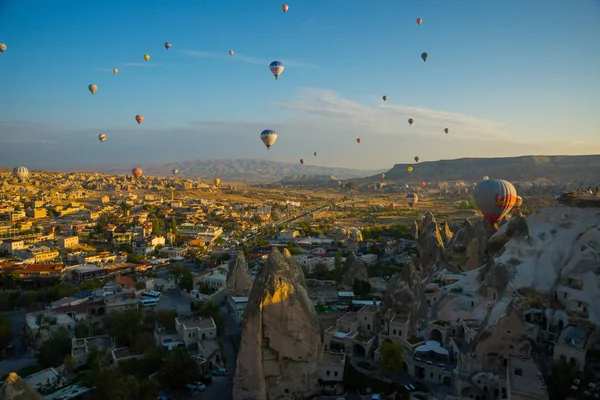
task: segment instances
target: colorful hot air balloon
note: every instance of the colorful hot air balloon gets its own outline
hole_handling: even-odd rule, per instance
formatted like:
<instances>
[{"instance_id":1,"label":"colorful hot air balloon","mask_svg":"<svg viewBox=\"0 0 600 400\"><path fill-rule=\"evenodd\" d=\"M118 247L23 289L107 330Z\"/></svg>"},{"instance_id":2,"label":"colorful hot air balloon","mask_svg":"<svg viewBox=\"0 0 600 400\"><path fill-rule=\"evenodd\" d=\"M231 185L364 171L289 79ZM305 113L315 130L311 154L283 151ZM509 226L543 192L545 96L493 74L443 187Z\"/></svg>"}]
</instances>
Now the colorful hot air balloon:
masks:
<instances>
[{"instance_id":1,"label":"colorful hot air balloon","mask_svg":"<svg viewBox=\"0 0 600 400\"><path fill-rule=\"evenodd\" d=\"M357 138L356 140L358 144L359 143L360 144L362 140L361 138Z\"/></svg>"},{"instance_id":2,"label":"colorful hot air balloon","mask_svg":"<svg viewBox=\"0 0 600 400\"><path fill-rule=\"evenodd\" d=\"M117 68L113 68L113 73L116 74L118 73L118 69Z\"/></svg>"},{"instance_id":3,"label":"colorful hot air balloon","mask_svg":"<svg viewBox=\"0 0 600 400\"><path fill-rule=\"evenodd\" d=\"M415 193L409 193L411 194L407 194L406 198L408 206L412 207L417 204L419 198L417 194Z\"/></svg>"},{"instance_id":4,"label":"colorful hot air balloon","mask_svg":"<svg viewBox=\"0 0 600 400\"><path fill-rule=\"evenodd\" d=\"M99 133L98 138L100 141L100 142L104 142L106 139L106 135L104 134L100 134Z\"/></svg>"},{"instance_id":5,"label":"colorful hot air balloon","mask_svg":"<svg viewBox=\"0 0 600 400\"><path fill-rule=\"evenodd\" d=\"M389 208L393 210L396 208L396 204L394 203L389 203Z\"/></svg>"},{"instance_id":6,"label":"colorful hot air balloon","mask_svg":"<svg viewBox=\"0 0 600 400\"><path fill-rule=\"evenodd\" d=\"M426 182L423 181L419 183L420 188L421 187L425 187L426 186Z\"/></svg>"},{"instance_id":7,"label":"colorful hot air balloon","mask_svg":"<svg viewBox=\"0 0 600 400\"><path fill-rule=\"evenodd\" d=\"M278 61L273 61L270 65L270 69L271 71L275 77L275 79L278 79L278 76L280 76L284 69L284 66L282 62Z\"/></svg>"},{"instance_id":8,"label":"colorful hot air balloon","mask_svg":"<svg viewBox=\"0 0 600 400\"><path fill-rule=\"evenodd\" d=\"M0 52L2 52L2 53L6 51L7 47L4 43L0 43Z\"/></svg>"},{"instance_id":9,"label":"colorful hot air balloon","mask_svg":"<svg viewBox=\"0 0 600 400\"><path fill-rule=\"evenodd\" d=\"M518 208L522 205L523 201L522 197L521 196L517 196L516 199L514 206L514 208Z\"/></svg>"},{"instance_id":10,"label":"colorful hot air balloon","mask_svg":"<svg viewBox=\"0 0 600 400\"><path fill-rule=\"evenodd\" d=\"M97 90L98 86L94 84L90 84L88 87L88 89L91 93L93 96Z\"/></svg>"},{"instance_id":11,"label":"colorful hot air balloon","mask_svg":"<svg viewBox=\"0 0 600 400\"><path fill-rule=\"evenodd\" d=\"M271 130L264 130L263 132L262 130L260 137L262 141L266 146L269 151L270 148L275 142L277 138L277 134L275 131Z\"/></svg>"},{"instance_id":12,"label":"colorful hot air balloon","mask_svg":"<svg viewBox=\"0 0 600 400\"><path fill-rule=\"evenodd\" d=\"M146 62L150 59L150 55L149 54L145 54L144 57L144 59Z\"/></svg>"},{"instance_id":13,"label":"colorful hot air balloon","mask_svg":"<svg viewBox=\"0 0 600 400\"><path fill-rule=\"evenodd\" d=\"M281 7L284 13L286 13L288 11L289 7L287 4L283 4Z\"/></svg>"},{"instance_id":14,"label":"colorful hot air balloon","mask_svg":"<svg viewBox=\"0 0 600 400\"><path fill-rule=\"evenodd\" d=\"M426 62L428 58L428 53L425 52L421 54L421 58L422 58L424 62Z\"/></svg>"},{"instance_id":15,"label":"colorful hot air balloon","mask_svg":"<svg viewBox=\"0 0 600 400\"><path fill-rule=\"evenodd\" d=\"M229 50L229 54L230 56L234 54L234 51L233 50Z\"/></svg>"},{"instance_id":16,"label":"colorful hot air balloon","mask_svg":"<svg viewBox=\"0 0 600 400\"><path fill-rule=\"evenodd\" d=\"M20 182L24 182L27 178L29 175L29 171L26 167L22 166L18 166L13 168L12 173Z\"/></svg>"},{"instance_id":17,"label":"colorful hot air balloon","mask_svg":"<svg viewBox=\"0 0 600 400\"><path fill-rule=\"evenodd\" d=\"M144 116L140 115L136 115L136 117L135 118L139 125L140 124L144 121Z\"/></svg>"},{"instance_id":18,"label":"colorful hot air balloon","mask_svg":"<svg viewBox=\"0 0 600 400\"><path fill-rule=\"evenodd\" d=\"M382 97L383 101L387 101L388 97L389 96L385 95Z\"/></svg>"},{"instance_id":19,"label":"colorful hot air balloon","mask_svg":"<svg viewBox=\"0 0 600 400\"><path fill-rule=\"evenodd\" d=\"M489 180L490 179L489 176L483 176L482 180L483 179L485 181Z\"/></svg>"},{"instance_id":20,"label":"colorful hot air balloon","mask_svg":"<svg viewBox=\"0 0 600 400\"><path fill-rule=\"evenodd\" d=\"M464 200L460 202L459 207L461 209L469 209L470 207L470 203L465 200Z\"/></svg>"},{"instance_id":21,"label":"colorful hot air balloon","mask_svg":"<svg viewBox=\"0 0 600 400\"><path fill-rule=\"evenodd\" d=\"M166 42L164 45L167 50L169 50L172 46L170 42ZM149 59L149 56L148 57Z\"/></svg>"},{"instance_id":22,"label":"colorful hot air balloon","mask_svg":"<svg viewBox=\"0 0 600 400\"><path fill-rule=\"evenodd\" d=\"M173 169L172 171L173 175L177 176L179 171L177 170L179 169Z\"/></svg>"},{"instance_id":23,"label":"colorful hot air balloon","mask_svg":"<svg viewBox=\"0 0 600 400\"><path fill-rule=\"evenodd\" d=\"M219 186L221 182L220 178L216 178L215 177L214 182L215 187L219 187Z\"/></svg>"},{"instance_id":24,"label":"colorful hot air balloon","mask_svg":"<svg viewBox=\"0 0 600 400\"><path fill-rule=\"evenodd\" d=\"M379 176L382 180L385 179L386 175L385 173L381 173Z\"/></svg>"},{"instance_id":25,"label":"colorful hot air balloon","mask_svg":"<svg viewBox=\"0 0 600 400\"><path fill-rule=\"evenodd\" d=\"M410 173L413 171L413 167L411 166L410 165L407 169L407 172Z\"/></svg>"},{"instance_id":26,"label":"colorful hot air balloon","mask_svg":"<svg viewBox=\"0 0 600 400\"><path fill-rule=\"evenodd\" d=\"M444 131L447 135L449 133L449 129L447 128L445 128Z\"/></svg>"},{"instance_id":27,"label":"colorful hot air balloon","mask_svg":"<svg viewBox=\"0 0 600 400\"><path fill-rule=\"evenodd\" d=\"M417 24L420 25L421 25L422 21L423 21L422 18L417 18L416 21Z\"/></svg>"},{"instance_id":28,"label":"colorful hot air balloon","mask_svg":"<svg viewBox=\"0 0 600 400\"><path fill-rule=\"evenodd\" d=\"M304 159L300 159L300 164L303 165L304 165L305 161Z\"/></svg>"},{"instance_id":29,"label":"colorful hot air balloon","mask_svg":"<svg viewBox=\"0 0 600 400\"><path fill-rule=\"evenodd\" d=\"M414 119L413 118L409 118L408 121L409 125L412 125L414 123Z\"/></svg>"},{"instance_id":30,"label":"colorful hot air balloon","mask_svg":"<svg viewBox=\"0 0 600 400\"><path fill-rule=\"evenodd\" d=\"M484 217L492 226L502 219L512 208L516 202L517 194L515 187L510 182L503 180L484 180L477 185L474 191L473 196L476 204Z\"/></svg>"},{"instance_id":31,"label":"colorful hot air balloon","mask_svg":"<svg viewBox=\"0 0 600 400\"><path fill-rule=\"evenodd\" d=\"M314 152L314 156L317 156L318 153L316 152Z\"/></svg>"},{"instance_id":32,"label":"colorful hot air balloon","mask_svg":"<svg viewBox=\"0 0 600 400\"><path fill-rule=\"evenodd\" d=\"M131 172L134 177L134 178L138 179L137 178L141 177L143 172L141 168L137 167L135 168L133 168Z\"/></svg>"},{"instance_id":33,"label":"colorful hot air balloon","mask_svg":"<svg viewBox=\"0 0 600 400\"><path fill-rule=\"evenodd\" d=\"M418 163L420 158L417 156L414 157L415 162L417 162Z\"/></svg>"}]
</instances>

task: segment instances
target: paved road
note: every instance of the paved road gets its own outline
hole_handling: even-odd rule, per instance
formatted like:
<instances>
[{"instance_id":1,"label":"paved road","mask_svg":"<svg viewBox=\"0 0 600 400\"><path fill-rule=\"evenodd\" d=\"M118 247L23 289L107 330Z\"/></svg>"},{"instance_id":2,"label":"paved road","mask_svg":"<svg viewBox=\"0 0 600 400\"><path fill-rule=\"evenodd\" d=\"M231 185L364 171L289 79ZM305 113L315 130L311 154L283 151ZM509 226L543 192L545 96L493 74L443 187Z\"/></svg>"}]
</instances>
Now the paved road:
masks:
<instances>
[{"instance_id":1,"label":"paved road","mask_svg":"<svg viewBox=\"0 0 600 400\"><path fill-rule=\"evenodd\" d=\"M24 335L25 329L24 313L20 310L17 310L8 312L2 314L11 319L12 330L14 335L13 340L13 348L9 350L8 357L0 362L0 377L11 372L17 372L26 367L36 364L36 360L34 356L34 351L28 348L26 342Z\"/></svg>"},{"instance_id":2,"label":"paved road","mask_svg":"<svg viewBox=\"0 0 600 400\"><path fill-rule=\"evenodd\" d=\"M173 289L165 291L165 292L155 307L158 310L176 310L179 315L187 315L191 313L190 306L190 299L182 294L182 292L178 289Z\"/></svg>"}]
</instances>

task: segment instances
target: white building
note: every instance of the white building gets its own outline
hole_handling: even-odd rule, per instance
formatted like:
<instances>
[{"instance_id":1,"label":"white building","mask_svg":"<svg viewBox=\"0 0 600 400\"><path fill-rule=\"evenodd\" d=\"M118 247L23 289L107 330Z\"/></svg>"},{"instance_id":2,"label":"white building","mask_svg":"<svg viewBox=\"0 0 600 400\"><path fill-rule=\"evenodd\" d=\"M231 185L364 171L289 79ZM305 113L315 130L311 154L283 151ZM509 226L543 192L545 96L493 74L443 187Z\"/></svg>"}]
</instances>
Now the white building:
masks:
<instances>
[{"instance_id":1,"label":"white building","mask_svg":"<svg viewBox=\"0 0 600 400\"><path fill-rule=\"evenodd\" d=\"M222 274L216 273L214 273L210 275L207 275L201 278L201 282L202 282L210 288L215 289L217 290L226 286L226 284L227 276Z\"/></svg>"},{"instance_id":2,"label":"white building","mask_svg":"<svg viewBox=\"0 0 600 400\"><path fill-rule=\"evenodd\" d=\"M182 317L176 318L176 329L182 342L188 347L197 344L199 340L205 340L217 338L217 329L213 319L200 317L189 316L187 317Z\"/></svg>"},{"instance_id":3,"label":"white building","mask_svg":"<svg viewBox=\"0 0 600 400\"><path fill-rule=\"evenodd\" d=\"M233 316L236 321L240 324L248 301L248 297L231 296L229 300L229 306L230 312Z\"/></svg>"}]
</instances>

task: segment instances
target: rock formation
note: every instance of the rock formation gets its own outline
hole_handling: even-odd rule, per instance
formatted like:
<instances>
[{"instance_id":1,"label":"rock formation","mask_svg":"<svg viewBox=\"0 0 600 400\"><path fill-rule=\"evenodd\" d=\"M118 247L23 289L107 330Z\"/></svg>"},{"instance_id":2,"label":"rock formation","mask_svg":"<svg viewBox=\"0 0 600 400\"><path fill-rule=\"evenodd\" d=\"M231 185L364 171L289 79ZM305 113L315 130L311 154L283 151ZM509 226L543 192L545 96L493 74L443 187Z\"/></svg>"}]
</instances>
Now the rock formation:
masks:
<instances>
[{"instance_id":1,"label":"rock formation","mask_svg":"<svg viewBox=\"0 0 600 400\"><path fill-rule=\"evenodd\" d=\"M364 281L368 282L369 280L368 274L363 261L357 258L357 256L352 251L346 258L342 271L340 285L346 288L352 288L355 281Z\"/></svg>"},{"instance_id":2,"label":"rock formation","mask_svg":"<svg viewBox=\"0 0 600 400\"><path fill-rule=\"evenodd\" d=\"M229 295L236 296L247 296L252 284L252 282L248 272L248 267L243 252L240 252L234 261L230 262L229 266L229 270L226 283Z\"/></svg>"},{"instance_id":3,"label":"rock formation","mask_svg":"<svg viewBox=\"0 0 600 400\"><path fill-rule=\"evenodd\" d=\"M328 235L337 241L342 242L345 250L350 252L357 251L359 243L363 241L363 237L361 231L355 228L337 227Z\"/></svg>"},{"instance_id":4,"label":"rock formation","mask_svg":"<svg viewBox=\"0 0 600 400\"><path fill-rule=\"evenodd\" d=\"M21 378L16 373L12 372L8 376L4 382L0 390L0 400L44 400L43 396L38 393L32 386Z\"/></svg>"},{"instance_id":5,"label":"rock formation","mask_svg":"<svg viewBox=\"0 0 600 400\"><path fill-rule=\"evenodd\" d=\"M485 228L481 220L471 221L466 219L453 236L449 243L447 248L449 263L456 268L463 271L469 271L479 267L485 262L487 240Z\"/></svg>"},{"instance_id":6,"label":"rock formation","mask_svg":"<svg viewBox=\"0 0 600 400\"><path fill-rule=\"evenodd\" d=\"M418 244L420 248L420 269L424 275L429 275L435 266L444 263L446 258L446 252L442 236L438 225L432 213L428 211L426 214L420 229Z\"/></svg>"},{"instance_id":7,"label":"rock formation","mask_svg":"<svg viewBox=\"0 0 600 400\"><path fill-rule=\"evenodd\" d=\"M445 246L447 246L452 238L453 237L453 233L450 228L448 222L445 222L441 232L442 239Z\"/></svg>"},{"instance_id":8,"label":"rock formation","mask_svg":"<svg viewBox=\"0 0 600 400\"><path fill-rule=\"evenodd\" d=\"M416 220L413 220L413 222L410 229L411 234L414 238L416 241L419 237L419 228L418 224Z\"/></svg>"},{"instance_id":9,"label":"rock formation","mask_svg":"<svg viewBox=\"0 0 600 400\"><path fill-rule=\"evenodd\" d=\"M291 268L294 276L295 281L300 284L306 289L307 285L303 269L296 259L294 259L288 249L284 248L282 254L284 258Z\"/></svg>"},{"instance_id":10,"label":"rock formation","mask_svg":"<svg viewBox=\"0 0 600 400\"><path fill-rule=\"evenodd\" d=\"M393 275L389 282L383 299L381 312L382 316L388 321L396 315L405 315L409 322L410 335L416 334L419 326L427 319L428 307L426 298L423 287L420 280L418 272L410 262L399 272Z\"/></svg>"},{"instance_id":11,"label":"rock formation","mask_svg":"<svg viewBox=\"0 0 600 400\"><path fill-rule=\"evenodd\" d=\"M319 389L316 365L322 356L323 348L321 341L318 318L313 305L304 286L298 280L297 267L291 264L277 249L273 249L266 264L257 277L253 285L245 312L233 391L233 399L240 400L304 399L318 393Z\"/></svg>"}]
</instances>

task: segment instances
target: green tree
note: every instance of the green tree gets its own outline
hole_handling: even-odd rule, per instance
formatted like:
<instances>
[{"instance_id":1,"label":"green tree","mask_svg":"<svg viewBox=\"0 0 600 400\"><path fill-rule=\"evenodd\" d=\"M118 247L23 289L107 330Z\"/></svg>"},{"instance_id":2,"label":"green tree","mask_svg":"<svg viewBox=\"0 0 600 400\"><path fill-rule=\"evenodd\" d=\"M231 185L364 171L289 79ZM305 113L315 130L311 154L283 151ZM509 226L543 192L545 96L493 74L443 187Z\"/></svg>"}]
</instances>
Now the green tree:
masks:
<instances>
[{"instance_id":1,"label":"green tree","mask_svg":"<svg viewBox=\"0 0 600 400\"><path fill-rule=\"evenodd\" d=\"M146 257L142 254L128 254L127 257L127 262L132 263L138 263L144 260L145 258Z\"/></svg>"},{"instance_id":2,"label":"green tree","mask_svg":"<svg viewBox=\"0 0 600 400\"><path fill-rule=\"evenodd\" d=\"M109 314L107 318L107 325L111 336L115 338L117 346L129 347L134 344L135 340L141 332L141 314L139 310L125 310L121 311L116 311Z\"/></svg>"},{"instance_id":3,"label":"green tree","mask_svg":"<svg viewBox=\"0 0 600 400\"><path fill-rule=\"evenodd\" d=\"M571 387L575 378L583 379L583 377L579 370L577 363L575 363L561 359L553 362L551 369L551 374L552 378L550 383L552 388L552 393L556 394L556 398L565 399L573 395Z\"/></svg>"},{"instance_id":4,"label":"green tree","mask_svg":"<svg viewBox=\"0 0 600 400\"><path fill-rule=\"evenodd\" d=\"M353 285L353 290L356 297L360 299L365 299L369 297L371 290L371 285L369 282L360 280L356 280Z\"/></svg>"},{"instance_id":5,"label":"green tree","mask_svg":"<svg viewBox=\"0 0 600 400\"><path fill-rule=\"evenodd\" d=\"M201 377L201 373L195 360L191 358L189 354L184 350L180 348L177 348L168 352L165 358L164 365L158 373L158 378L162 385L167 388L179 391L188 383L199 380Z\"/></svg>"},{"instance_id":6,"label":"green tree","mask_svg":"<svg viewBox=\"0 0 600 400\"><path fill-rule=\"evenodd\" d=\"M172 233L176 235L177 235L178 231L178 229L175 217L172 217L171 223Z\"/></svg>"},{"instance_id":7,"label":"green tree","mask_svg":"<svg viewBox=\"0 0 600 400\"><path fill-rule=\"evenodd\" d=\"M57 367L63 362L65 357L71 353L71 348L72 342L67 331L63 330L56 330L50 338L41 345L36 355L39 364L45 367Z\"/></svg>"},{"instance_id":8,"label":"green tree","mask_svg":"<svg viewBox=\"0 0 600 400\"><path fill-rule=\"evenodd\" d=\"M386 340L381 347L380 353L382 369L387 372L392 372L397 373L402 372L403 368L403 349L401 343L392 343Z\"/></svg>"}]
</instances>

